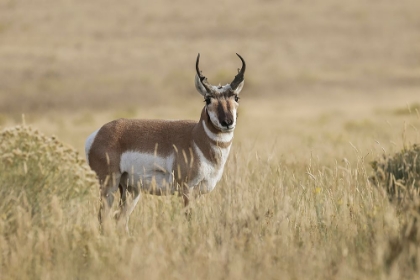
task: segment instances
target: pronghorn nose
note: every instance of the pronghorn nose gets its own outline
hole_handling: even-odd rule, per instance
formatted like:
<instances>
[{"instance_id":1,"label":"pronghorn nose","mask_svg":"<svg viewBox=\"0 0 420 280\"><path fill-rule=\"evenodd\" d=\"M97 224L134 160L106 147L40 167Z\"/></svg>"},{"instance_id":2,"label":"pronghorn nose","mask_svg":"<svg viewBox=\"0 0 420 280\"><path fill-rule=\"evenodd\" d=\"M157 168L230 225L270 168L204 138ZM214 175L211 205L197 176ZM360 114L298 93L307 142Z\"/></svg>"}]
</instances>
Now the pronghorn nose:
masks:
<instances>
[{"instance_id":1,"label":"pronghorn nose","mask_svg":"<svg viewBox=\"0 0 420 280\"><path fill-rule=\"evenodd\" d=\"M233 120L231 119L225 119L225 120L221 122L221 125L225 127L228 127L232 125L233 124Z\"/></svg>"}]
</instances>

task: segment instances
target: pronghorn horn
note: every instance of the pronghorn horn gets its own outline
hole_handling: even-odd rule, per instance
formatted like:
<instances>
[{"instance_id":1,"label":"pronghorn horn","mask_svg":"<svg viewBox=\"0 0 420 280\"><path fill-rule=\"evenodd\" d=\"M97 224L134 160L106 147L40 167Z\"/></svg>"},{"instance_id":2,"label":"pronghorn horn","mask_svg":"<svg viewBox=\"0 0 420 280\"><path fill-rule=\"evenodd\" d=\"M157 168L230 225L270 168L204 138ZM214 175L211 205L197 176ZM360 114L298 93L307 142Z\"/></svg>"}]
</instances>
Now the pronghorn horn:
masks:
<instances>
[{"instance_id":1,"label":"pronghorn horn","mask_svg":"<svg viewBox=\"0 0 420 280\"><path fill-rule=\"evenodd\" d=\"M207 82L207 78L201 74L201 72L199 68L199 62L200 54L199 52L196 61L196 69L197 75L199 78L202 84L210 94L211 91L211 85Z\"/></svg>"},{"instance_id":2,"label":"pronghorn horn","mask_svg":"<svg viewBox=\"0 0 420 280\"><path fill-rule=\"evenodd\" d=\"M235 90L238 86L238 85L244 81L244 74L246 69L246 65L244 60L237 52L236 54L240 59L242 62L242 66L240 70L238 68L238 73L235 77L233 81L232 81L230 85L233 90Z\"/></svg>"}]
</instances>

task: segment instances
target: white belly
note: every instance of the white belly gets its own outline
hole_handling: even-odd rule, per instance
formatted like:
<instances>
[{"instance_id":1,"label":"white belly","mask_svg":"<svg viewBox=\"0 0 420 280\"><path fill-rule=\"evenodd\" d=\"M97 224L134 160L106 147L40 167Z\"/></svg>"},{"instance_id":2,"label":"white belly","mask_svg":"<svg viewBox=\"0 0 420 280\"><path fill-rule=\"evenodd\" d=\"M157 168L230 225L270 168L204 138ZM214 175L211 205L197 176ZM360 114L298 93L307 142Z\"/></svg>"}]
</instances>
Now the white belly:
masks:
<instances>
[{"instance_id":1,"label":"white belly","mask_svg":"<svg viewBox=\"0 0 420 280\"><path fill-rule=\"evenodd\" d=\"M121 173L127 173L128 177L128 184L132 186L139 186L143 191L162 194L174 194L173 181L173 174L172 170L174 159L174 155L165 158L146 153L135 152L133 151L129 151L122 154L120 162L120 167Z\"/></svg>"},{"instance_id":2,"label":"white belly","mask_svg":"<svg viewBox=\"0 0 420 280\"><path fill-rule=\"evenodd\" d=\"M173 165L174 165L174 153L168 157L164 158L152 154L129 151L122 154L120 162L120 167L121 173L127 173L128 185L133 186L137 186L146 192L162 194L174 194L175 192ZM203 194L211 192L222 177L225 163L229 154L230 148L213 147L220 158L218 164L208 161L198 147L194 143L194 148L199 162L197 176L186 182L192 192L198 194Z\"/></svg>"}]
</instances>

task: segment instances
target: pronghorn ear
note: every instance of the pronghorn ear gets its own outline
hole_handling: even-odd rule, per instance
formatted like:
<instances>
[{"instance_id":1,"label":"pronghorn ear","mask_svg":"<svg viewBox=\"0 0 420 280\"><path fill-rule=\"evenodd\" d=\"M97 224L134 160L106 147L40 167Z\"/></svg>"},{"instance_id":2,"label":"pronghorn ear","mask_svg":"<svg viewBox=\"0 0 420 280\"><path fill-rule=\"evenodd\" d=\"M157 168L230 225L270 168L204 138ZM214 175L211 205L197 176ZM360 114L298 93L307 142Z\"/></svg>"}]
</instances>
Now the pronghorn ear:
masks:
<instances>
[{"instance_id":1,"label":"pronghorn ear","mask_svg":"<svg viewBox=\"0 0 420 280\"><path fill-rule=\"evenodd\" d=\"M201 81L200 77L197 74L195 77L195 86L198 92L205 97L205 96L209 94L208 92Z\"/></svg>"},{"instance_id":2,"label":"pronghorn ear","mask_svg":"<svg viewBox=\"0 0 420 280\"><path fill-rule=\"evenodd\" d=\"M241 91L244 85L244 79L237 87L234 91L235 94L239 94Z\"/></svg>"}]
</instances>

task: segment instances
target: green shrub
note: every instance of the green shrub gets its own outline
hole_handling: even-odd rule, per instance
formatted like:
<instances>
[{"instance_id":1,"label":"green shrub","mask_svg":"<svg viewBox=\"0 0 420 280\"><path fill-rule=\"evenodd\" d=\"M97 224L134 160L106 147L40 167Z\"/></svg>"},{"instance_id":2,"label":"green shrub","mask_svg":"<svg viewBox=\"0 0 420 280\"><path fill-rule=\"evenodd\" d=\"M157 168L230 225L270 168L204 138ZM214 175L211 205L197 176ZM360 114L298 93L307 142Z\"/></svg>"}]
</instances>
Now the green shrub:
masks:
<instances>
[{"instance_id":1,"label":"green shrub","mask_svg":"<svg viewBox=\"0 0 420 280\"><path fill-rule=\"evenodd\" d=\"M32 224L42 225L47 221L54 205L59 205L60 210L70 213L71 207L79 207L93 198L98 190L96 176L78 155L74 149L65 146L53 137L47 137L28 126L16 126L16 127L2 131L0 136L0 231L13 232L16 227L17 213L21 212L28 213Z\"/></svg>"},{"instance_id":2,"label":"green shrub","mask_svg":"<svg viewBox=\"0 0 420 280\"><path fill-rule=\"evenodd\" d=\"M390 198L400 200L407 198L411 199L418 194L420 187L420 146L414 144L411 148L405 148L392 156L384 156L380 159L371 163L375 173L371 178L376 184L385 188Z\"/></svg>"}]
</instances>

